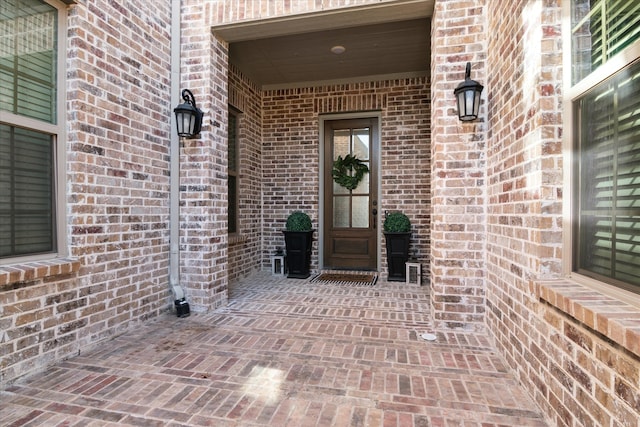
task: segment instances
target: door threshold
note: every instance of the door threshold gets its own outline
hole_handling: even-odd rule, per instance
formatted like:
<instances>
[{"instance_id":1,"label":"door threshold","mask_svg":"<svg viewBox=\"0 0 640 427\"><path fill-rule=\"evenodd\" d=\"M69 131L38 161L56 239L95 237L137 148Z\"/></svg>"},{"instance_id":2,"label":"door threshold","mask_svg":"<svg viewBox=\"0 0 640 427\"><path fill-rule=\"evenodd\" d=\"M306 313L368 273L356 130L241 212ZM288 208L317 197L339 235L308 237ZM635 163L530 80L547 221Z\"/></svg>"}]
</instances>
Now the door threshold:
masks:
<instances>
[{"instance_id":1,"label":"door threshold","mask_svg":"<svg viewBox=\"0 0 640 427\"><path fill-rule=\"evenodd\" d=\"M377 274L379 273L377 269L357 269L343 268L325 267L327 268L322 268L317 272L321 274L324 273L342 273L359 274L357 273L364 274Z\"/></svg>"}]
</instances>

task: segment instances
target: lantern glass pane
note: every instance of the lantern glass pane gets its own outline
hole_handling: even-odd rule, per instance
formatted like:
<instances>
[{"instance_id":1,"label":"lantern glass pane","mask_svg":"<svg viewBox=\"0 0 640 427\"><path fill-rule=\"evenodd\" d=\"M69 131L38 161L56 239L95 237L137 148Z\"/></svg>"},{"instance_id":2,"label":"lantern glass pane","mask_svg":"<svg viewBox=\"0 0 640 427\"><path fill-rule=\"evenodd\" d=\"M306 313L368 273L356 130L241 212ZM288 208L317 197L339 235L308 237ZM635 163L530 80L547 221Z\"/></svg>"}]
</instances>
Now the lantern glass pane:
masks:
<instances>
[{"instance_id":1,"label":"lantern glass pane","mask_svg":"<svg viewBox=\"0 0 640 427\"><path fill-rule=\"evenodd\" d=\"M189 136L194 134L195 120L194 116L191 112L182 110L177 112L176 111L177 129L179 136Z\"/></svg>"},{"instance_id":2,"label":"lantern glass pane","mask_svg":"<svg viewBox=\"0 0 640 427\"><path fill-rule=\"evenodd\" d=\"M475 95L475 90L471 89L464 91L465 95L465 114L466 116L473 115L473 111Z\"/></svg>"},{"instance_id":3,"label":"lantern glass pane","mask_svg":"<svg viewBox=\"0 0 640 427\"><path fill-rule=\"evenodd\" d=\"M473 111L473 115L477 117L479 112L479 108L481 95L481 91L480 90L476 90L475 94L475 98Z\"/></svg>"},{"instance_id":4,"label":"lantern glass pane","mask_svg":"<svg viewBox=\"0 0 640 427\"><path fill-rule=\"evenodd\" d=\"M184 123L183 127L186 133L187 133L192 136L193 132L193 126L194 128L193 119L193 115L189 114L184 114L183 117L183 123Z\"/></svg>"},{"instance_id":5,"label":"lantern glass pane","mask_svg":"<svg viewBox=\"0 0 640 427\"><path fill-rule=\"evenodd\" d=\"M176 117L176 128L179 135L182 135L184 132L183 113L175 111Z\"/></svg>"},{"instance_id":6,"label":"lantern glass pane","mask_svg":"<svg viewBox=\"0 0 640 427\"><path fill-rule=\"evenodd\" d=\"M459 92L457 96L458 97L457 101L458 107L458 113L459 117L463 117L465 114L465 104L464 99L465 101L465 96L464 92Z\"/></svg>"}]
</instances>

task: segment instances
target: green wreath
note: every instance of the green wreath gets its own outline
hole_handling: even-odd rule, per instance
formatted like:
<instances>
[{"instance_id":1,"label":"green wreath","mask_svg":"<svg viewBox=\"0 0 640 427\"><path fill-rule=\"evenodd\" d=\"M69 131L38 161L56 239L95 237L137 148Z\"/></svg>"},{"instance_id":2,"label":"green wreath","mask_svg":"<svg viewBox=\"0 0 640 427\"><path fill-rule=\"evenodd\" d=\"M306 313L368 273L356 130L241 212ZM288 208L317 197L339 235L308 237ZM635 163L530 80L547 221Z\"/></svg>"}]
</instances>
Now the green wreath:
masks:
<instances>
[{"instance_id":1,"label":"green wreath","mask_svg":"<svg viewBox=\"0 0 640 427\"><path fill-rule=\"evenodd\" d=\"M349 154L343 158L340 156L334 161L333 166L332 175L335 182L341 186L349 190L355 189L363 178L365 173L369 173L369 169L367 165L356 157Z\"/></svg>"}]
</instances>

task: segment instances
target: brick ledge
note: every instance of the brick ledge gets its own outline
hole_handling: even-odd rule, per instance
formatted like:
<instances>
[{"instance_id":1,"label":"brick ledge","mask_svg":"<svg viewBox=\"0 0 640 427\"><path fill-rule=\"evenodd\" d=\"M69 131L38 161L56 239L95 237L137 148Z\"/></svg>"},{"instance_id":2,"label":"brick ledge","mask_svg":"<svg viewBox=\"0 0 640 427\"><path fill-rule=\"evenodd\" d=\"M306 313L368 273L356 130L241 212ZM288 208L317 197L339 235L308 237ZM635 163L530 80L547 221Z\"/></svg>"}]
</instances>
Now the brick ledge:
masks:
<instances>
[{"instance_id":1,"label":"brick ledge","mask_svg":"<svg viewBox=\"0 0 640 427\"><path fill-rule=\"evenodd\" d=\"M80 268L81 264L79 260L70 258L57 258L55 259L29 262L25 263L0 266L0 290L16 283L31 281L52 276L76 273Z\"/></svg>"},{"instance_id":2,"label":"brick ledge","mask_svg":"<svg viewBox=\"0 0 640 427\"><path fill-rule=\"evenodd\" d=\"M593 330L605 336L634 354L640 357L640 310L636 307L580 284L566 280L541 282L537 288L537 296Z\"/></svg>"},{"instance_id":3,"label":"brick ledge","mask_svg":"<svg viewBox=\"0 0 640 427\"><path fill-rule=\"evenodd\" d=\"M234 245L238 244L245 243L248 241L248 236L243 234L230 234L228 238L229 245Z\"/></svg>"}]
</instances>

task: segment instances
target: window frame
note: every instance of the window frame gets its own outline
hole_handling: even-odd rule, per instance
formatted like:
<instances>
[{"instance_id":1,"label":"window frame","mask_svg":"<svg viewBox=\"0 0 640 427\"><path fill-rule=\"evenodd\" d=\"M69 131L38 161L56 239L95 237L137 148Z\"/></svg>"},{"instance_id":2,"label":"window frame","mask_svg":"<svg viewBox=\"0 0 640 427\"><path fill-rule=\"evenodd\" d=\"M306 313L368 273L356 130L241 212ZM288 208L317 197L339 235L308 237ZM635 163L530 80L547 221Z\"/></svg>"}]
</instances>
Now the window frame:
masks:
<instances>
[{"instance_id":1,"label":"window frame","mask_svg":"<svg viewBox=\"0 0 640 427\"><path fill-rule=\"evenodd\" d=\"M575 282L622 301L630 303L636 307L640 307L640 294L608 282L602 281L580 273L574 270L574 258L576 251L574 246L576 228L575 223L578 214L574 201L578 195L578 155L575 151L575 139L578 135L580 125L576 118L577 108L576 101L601 83L640 60L640 39L633 42L625 49L611 57L595 70L578 82L572 84L572 44L571 1L563 2L562 42L565 47L563 54L563 154L564 173L563 180L563 242L562 259L563 275Z\"/></svg>"},{"instance_id":2,"label":"window frame","mask_svg":"<svg viewBox=\"0 0 640 427\"><path fill-rule=\"evenodd\" d=\"M56 93L56 121L52 123L0 110L0 122L9 126L31 130L52 136L54 146L53 153L54 180L53 189L55 226L53 230L54 248L52 252L3 258L0 258L0 266L68 257L66 203L66 103L66 69L67 47L67 5L57 0L41 0L57 10L58 25L57 30L56 84L58 89Z\"/></svg>"},{"instance_id":3,"label":"window frame","mask_svg":"<svg viewBox=\"0 0 640 427\"><path fill-rule=\"evenodd\" d=\"M235 116L235 141L234 139L235 147L235 164L233 170L228 158L227 170L228 172L228 178L232 176L235 178L236 185L235 200L235 216L234 214L235 222L234 227L236 231L229 231L232 229L232 225L229 220L230 216L229 211L230 204L228 202L227 229L229 235L236 236L240 234L239 223L239 194L240 172L239 170L240 166L240 140L241 136L240 134L242 115L241 111L229 105L228 108L228 116ZM227 143L230 144L231 140L227 137Z\"/></svg>"}]
</instances>

